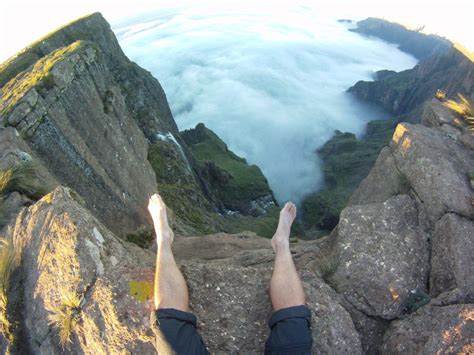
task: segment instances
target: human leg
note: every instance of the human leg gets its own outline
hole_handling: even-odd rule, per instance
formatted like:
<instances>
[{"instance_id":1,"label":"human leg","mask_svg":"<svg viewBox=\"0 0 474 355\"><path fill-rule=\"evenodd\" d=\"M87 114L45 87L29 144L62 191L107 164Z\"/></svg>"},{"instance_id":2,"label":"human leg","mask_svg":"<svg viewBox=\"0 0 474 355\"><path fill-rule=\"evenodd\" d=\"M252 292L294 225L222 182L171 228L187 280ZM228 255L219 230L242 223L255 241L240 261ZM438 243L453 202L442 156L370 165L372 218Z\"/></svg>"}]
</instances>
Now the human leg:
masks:
<instances>
[{"instance_id":1,"label":"human leg","mask_svg":"<svg viewBox=\"0 0 474 355\"><path fill-rule=\"evenodd\" d=\"M291 226L296 216L296 206L289 201L280 212L280 217L278 226L271 243L276 254L275 259L273 273L270 283L270 294L273 307L275 311L283 308L302 305L305 305L305 296L303 288L290 251L289 240Z\"/></svg>"},{"instance_id":2,"label":"human leg","mask_svg":"<svg viewBox=\"0 0 474 355\"><path fill-rule=\"evenodd\" d=\"M275 259L273 273L270 283L270 295L274 311L269 322L271 333L265 345L265 353L270 354L307 354L311 353L312 344L311 327L311 313L308 307L305 306L305 295L303 287L292 257L289 245L289 239L291 226L296 216L296 207L293 203L289 202L283 208L280 213L280 217L278 226L271 243L276 254Z\"/></svg>"},{"instance_id":3,"label":"human leg","mask_svg":"<svg viewBox=\"0 0 474 355\"><path fill-rule=\"evenodd\" d=\"M189 297L186 282L176 263L171 247L174 238L174 234L168 224L165 204L159 195L155 194L150 199L148 208L153 220L157 239L157 255L154 294L155 311L152 316L152 322L157 340L157 347L160 354L207 354L207 350L196 329L196 317L192 314L187 312L189 307Z\"/></svg>"}]
</instances>

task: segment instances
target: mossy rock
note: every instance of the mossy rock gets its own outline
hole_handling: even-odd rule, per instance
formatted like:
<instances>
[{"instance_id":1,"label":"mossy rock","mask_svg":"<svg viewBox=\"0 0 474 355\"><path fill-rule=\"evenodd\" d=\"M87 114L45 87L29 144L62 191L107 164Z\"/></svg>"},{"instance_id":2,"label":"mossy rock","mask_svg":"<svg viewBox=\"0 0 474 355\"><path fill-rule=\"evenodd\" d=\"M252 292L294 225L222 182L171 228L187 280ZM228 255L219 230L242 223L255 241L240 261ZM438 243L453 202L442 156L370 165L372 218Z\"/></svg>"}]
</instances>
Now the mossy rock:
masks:
<instances>
[{"instance_id":1,"label":"mossy rock","mask_svg":"<svg viewBox=\"0 0 474 355\"><path fill-rule=\"evenodd\" d=\"M178 147L174 142L168 141L157 141L149 146L148 159L156 175L158 190L168 207L172 209L180 221L190 227L193 232L197 234L204 234L218 232L219 218L218 213L214 213L210 203L203 194L201 187L196 180L189 167L183 159Z\"/></svg>"},{"instance_id":2,"label":"mossy rock","mask_svg":"<svg viewBox=\"0 0 474 355\"><path fill-rule=\"evenodd\" d=\"M220 200L228 209L240 211L245 213L249 203L257 198L273 194L265 177L257 165L248 165L245 159L238 156L228 149L227 145L213 132L200 123L195 128L183 131L181 135L199 164L200 168L209 179L212 188Z\"/></svg>"},{"instance_id":3,"label":"mossy rock","mask_svg":"<svg viewBox=\"0 0 474 355\"><path fill-rule=\"evenodd\" d=\"M365 136L360 140L352 133L336 131L333 137L317 151L322 161L325 186L322 190L306 196L302 203L303 215L303 224L306 229L316 229L320 231L319 235L323 235L332 230L338 223L340 213L354 191L371 170L381 149L390 142L395 126L395 122L388 120L376 120L368 123Z\"/></svg>"}]
</instances>

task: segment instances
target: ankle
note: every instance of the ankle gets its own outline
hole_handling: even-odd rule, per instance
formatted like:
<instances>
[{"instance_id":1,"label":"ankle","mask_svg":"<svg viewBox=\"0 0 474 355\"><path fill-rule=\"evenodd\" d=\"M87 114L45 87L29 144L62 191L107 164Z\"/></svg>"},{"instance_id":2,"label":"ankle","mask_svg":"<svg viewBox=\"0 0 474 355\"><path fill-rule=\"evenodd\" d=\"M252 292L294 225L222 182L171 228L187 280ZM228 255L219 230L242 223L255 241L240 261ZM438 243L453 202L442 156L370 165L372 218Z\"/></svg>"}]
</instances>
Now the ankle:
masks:
<instances>
[{"instance_id":1,"label":"ankle","mask_svg":"<svg viewBox=\"0 0 474 355\"><path fill-rule=\"evenodd\" d=\"M172 246L172 241L167 238L159 238L161 239L157 239L157 245L158 249L165 250L171 250Z\"/></svg>"},{"instance_id":2,"label":"ankle","mask_svg":"<svg viewBox=\"0 0 474 355\"><path fill-rule=\"evenodd\" d=\"M289 252L290 250L289 240L287 239L280 238L276 237L274 237L272 241L272 245L275 252L275 253L284 252Z\"/></svg>"}]
</instances>

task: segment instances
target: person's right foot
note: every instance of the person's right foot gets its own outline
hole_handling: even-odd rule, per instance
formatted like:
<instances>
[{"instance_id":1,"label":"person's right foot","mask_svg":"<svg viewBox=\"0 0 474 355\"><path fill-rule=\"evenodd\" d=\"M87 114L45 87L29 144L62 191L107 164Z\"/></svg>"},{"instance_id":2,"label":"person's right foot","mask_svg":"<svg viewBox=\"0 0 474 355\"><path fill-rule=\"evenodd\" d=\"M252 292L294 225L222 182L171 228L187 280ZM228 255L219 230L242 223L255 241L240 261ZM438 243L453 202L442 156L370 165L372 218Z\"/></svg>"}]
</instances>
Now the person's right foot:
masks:
<instances>
[{"instance_id":1,"label":"person's right foot","mask_svg":"<svg viewBox=\"0 0 474 355\"><path fill-rule=\"evenodd\" d=\"M148 209L152 217L154 224L157 241L158 246L159 245L164 242L172 243L174 238L174 234L169 226L167 218L166 210L166 206L159 194L155 194L150 197Z\"/></svg>"},{"instance_id":2,"label":"person's right foot","mask_svg":"<svg viewBox=\"0 0 474 355\"><path fill-rule=\"evenodd\" d=\"M278 249L285 248L289 248L289 240L291 227L294 220L296 216L296 205L291 202L287 202L280 212L279 223L276 231L271 241L271 245L276 253Z\"/></svg>"}]
</instances>

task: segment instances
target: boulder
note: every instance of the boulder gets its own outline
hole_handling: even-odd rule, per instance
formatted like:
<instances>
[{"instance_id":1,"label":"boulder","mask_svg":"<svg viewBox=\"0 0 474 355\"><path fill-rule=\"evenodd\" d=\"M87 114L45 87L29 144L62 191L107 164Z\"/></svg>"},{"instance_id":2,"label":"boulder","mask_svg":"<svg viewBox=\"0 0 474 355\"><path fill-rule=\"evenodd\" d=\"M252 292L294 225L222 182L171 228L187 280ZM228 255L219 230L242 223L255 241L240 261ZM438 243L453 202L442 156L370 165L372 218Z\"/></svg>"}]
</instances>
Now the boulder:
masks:
<instances>
[{"instance_id":1,"label":"boulder","mask_svg":"<svg viewBox=\"0 0 474 355\"><path fill-rule=\"evenodd\" d=\"M122 353L126 352L154 353L153 335L149 326L149 305L145 302L151 297L151 288L143 292L143 285L152 284L154 255L129 243L121 242L81 204L81 200L74 191L60 186L31 207L23 209L10 231L17 250L21 250L21 286L17 293L9 296L13 299L22 299L24 303L21 309L21 323L24 327L25 339L19 342L24 352L47 354L59 354L65 351L73 353ZM67 329L70 319L73 323L70 333L70 342L61 345L59 338L61 329ZM79 307L72 307L71 298L81 301ZM56 315L56 322L51 320Z\"/></svg>"},{"instance_id":2,"label":"boulder","mask_svg":"<svg viewBox=\"0 0 474 355\"><path fill-rule=\"evenodd\" d=\"M383 202L394 196L408 192L407 182L398 170L395 159L392 154L389 147L384 147L381 151L376 161L374 166L367 177L363 180L351 196L347 205L348 206L358 205Z\"/></svg>"},{"instance_id":3,"label":"boulder","mask_svg":"<svg viewBox=\"0 0 474 355\"><path fill-rule=\"evenodd\" d=\"M445 292L457 289L463 296L458 302L469 303L474 302L474 222L450 212L444 216L436 223L432 243L431 267L430 280L430 293L434 298Z\"/></svg>"},{"instance_id":4,"label":"boulder","mask_svg":"<svg viewBox=\"0 0 474 355\"><path fill-rule=\"evenodd\" d=\"M404 319L394 321L385 335L384 344L381 351L385 354L474 354L474 308L472 304L462 304L440 307L426 306Z\"/></svg>"},{"instance_id":5,"label":"boulder","mask_svg":"<svg viewBox=\"0 0 474 355\"><path fill-rule=\"evenodd\" d=\"M406 307L412 293L421 293L426 292L426 287L428 268L428 249L427 236L419 226L417 210L415 203L408 195L400 195L391 198L382 203L377 203L347 207L342 211L337 231L338 266L332 279L337 291L343 294L347 301L351 303L355 308L369 316L376 316L386 319L392 319L400 316Z\"/></svg>"},{"instance_id":6,"label":"boulder","mask_svg":"<svg viewBox=\"0 0 474 355\"><path fill-rule=\"evenodd\" d=\"M426 217L431 228L437 220L447 213L452 212L468 218L474 218L474 210L471 203L471 188L468 177L470 169L474 166L474 155L461 144L451 139L438 129L404 123L398 125L391 141L390 148L399 171L406 179L412 191L421 202L426 213Z\"/></svg>"}]
</instances>

